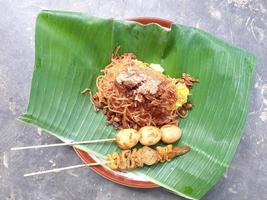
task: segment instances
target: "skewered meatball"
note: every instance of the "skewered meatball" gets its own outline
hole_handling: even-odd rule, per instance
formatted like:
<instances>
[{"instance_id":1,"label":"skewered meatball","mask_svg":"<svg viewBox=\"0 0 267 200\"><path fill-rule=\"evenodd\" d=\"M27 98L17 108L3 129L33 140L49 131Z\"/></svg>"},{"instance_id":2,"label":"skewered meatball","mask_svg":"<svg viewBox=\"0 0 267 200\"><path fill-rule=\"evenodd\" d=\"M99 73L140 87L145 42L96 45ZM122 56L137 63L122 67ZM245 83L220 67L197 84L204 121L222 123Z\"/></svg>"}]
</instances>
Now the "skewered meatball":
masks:
<instances>
[{"instance_id":1,"label":"skewered meatball","mask_svg":"<svg viewBox=\"0 0 267 200\"><path fill-rule=\"evenodd\" d=\"M139 130L140 136L140 140L139 140L142 145L149 146L154 145L160 141L161 137L161 132L159 128L151 126L146 126L144 127Z\"/></svg>"},{"instance_id":2,"label":"skewered meatball","mask_svg":"<svg viewBox=\"0 0 267 200\"><path fill-rule=\"evenodd\" d=\"M162 126L160 130L161 130L162 134L161 136L162 136L161 140L165 143L170 144L168 143L173 143L180 139L182 134L182 132L180 128L174 125L165 125L163 126Z\"/></svg>"},{"instance_id":3,"label":"skewered meatball","mask_svg":"<svg viewBox=\"0 0 267 200\"><path fill-rule=\"evenodd\" d=\"M140 137L140 134L134 129L128 128L130 129L124 129L120 130L116 136L116 140L115 140L118 146L122 149L130 149L135 146L138 142Z\"/></svg>"}]
</instances>

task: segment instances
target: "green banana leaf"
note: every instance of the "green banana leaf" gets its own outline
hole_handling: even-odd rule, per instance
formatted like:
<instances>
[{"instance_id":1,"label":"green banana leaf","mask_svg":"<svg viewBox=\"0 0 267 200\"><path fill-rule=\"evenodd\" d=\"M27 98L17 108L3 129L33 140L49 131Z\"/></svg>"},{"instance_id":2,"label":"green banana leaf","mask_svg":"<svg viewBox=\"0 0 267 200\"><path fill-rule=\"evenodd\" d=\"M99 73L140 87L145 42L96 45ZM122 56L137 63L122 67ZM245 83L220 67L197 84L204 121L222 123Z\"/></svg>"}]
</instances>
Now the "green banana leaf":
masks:
<instances>
[{"instance_id":1,"label":"green banana leaf","mask_svg":"<svg viewBox=\"0 0 267 200\"><path fill-rule=\"evenodd\" d=\"M148 179L184 197L191 199L199 199L216 183L226 170L230 163L242 135L247 115L254 68L256 61L255 57L247 52L222 41L209 34L197 29L176 24L172 25L171 30L166 30L155 24L143 25L138 23L98 18L79 13L52 11L44 11L39 14L36 22L35 49L35 63L30 98L27 113L18 118L23 121L40 127L64 141L78 141L103 138L110 138L116 136L116 131L110 126L105 126L105 117L102 112L95 113L88 96L80 94L84 88L89 87L96 91L95 81L101 70L110 62L111 54L117 46L121 46L120 53L129 52L135 53L138 59L148 63L160 63L165 69L165 73L173 77L180 77L184 72L198 78L201 82L193 87L191 97L194 107L186 119L180 120L180 125L184 133L179 145L189 145L192 149L188 154L177 158L168 163L155 165L134 170L135 173ZM105 158L108 153L120 150L114 143L103 143L99 144L81 145L77 147Z\"/></svg>"}]
</instances>

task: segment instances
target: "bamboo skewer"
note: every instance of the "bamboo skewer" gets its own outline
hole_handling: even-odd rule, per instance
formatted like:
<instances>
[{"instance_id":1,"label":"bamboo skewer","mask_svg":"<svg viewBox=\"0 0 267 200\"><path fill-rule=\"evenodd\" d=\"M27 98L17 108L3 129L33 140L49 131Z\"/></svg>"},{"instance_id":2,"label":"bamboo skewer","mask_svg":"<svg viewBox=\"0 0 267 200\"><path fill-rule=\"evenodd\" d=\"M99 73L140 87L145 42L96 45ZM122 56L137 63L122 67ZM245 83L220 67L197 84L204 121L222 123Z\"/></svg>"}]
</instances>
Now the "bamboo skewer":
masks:
<instances>
[{"instance_id":1,"label":"bamboo skewer","mask_svg":"<svg viewBox=\"0 0 267 200\"><path fill-rule=\"evenodd\" d=\"M43 174L52 173L63 171L71 169L82 168L82 167L95 166L105 164L109 162L107 161L102 161L104 162L99 163L101 162L93 163L83 164L71 166L59 168L57 168L49 170L40 171L26 174L24 174L24 177L39 175Z\"/></svg>"},{"instance_id":2,"label":"bamboo skewer","mask_svg":"<svg viewBox=\"0 0 267 200\"><path fill-rule=\"evenodd\" d=\"M26 149L43 148L52 147L65 146L69 146L85 144L89 144L103 142L111 141L115 141L117 139L113 138L110 138L106 139L102 139L92 140L76 142L70 142L62 143L52 144L40 145L30 146L18 147L14 147L10 149L12 150L22 150Z\"/></svg>"}]
</instances>

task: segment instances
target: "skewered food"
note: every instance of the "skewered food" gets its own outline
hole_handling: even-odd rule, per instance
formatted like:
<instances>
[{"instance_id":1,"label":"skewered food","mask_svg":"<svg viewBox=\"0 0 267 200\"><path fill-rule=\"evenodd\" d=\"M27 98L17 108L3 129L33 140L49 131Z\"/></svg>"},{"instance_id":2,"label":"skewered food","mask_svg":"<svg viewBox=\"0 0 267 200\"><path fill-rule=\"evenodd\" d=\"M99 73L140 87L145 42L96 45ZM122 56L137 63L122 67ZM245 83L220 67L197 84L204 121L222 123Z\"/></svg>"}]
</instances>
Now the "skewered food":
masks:
<instances>
[{"instance_id":1,"label":"skewered food","mask_svg":"<svg viewBox=\"0 0 267 200\"><path fill-rule=\"evenodd\" d=\"M174 125L165 125L160 128L161 132L161 140L165 143L169 143L167 144L173 143L180 139L182 134L182 132L180 128Z\"/></svg>"},{"instance_id":2,"label":"skewered food","mask_svg":"<svg viewBox=\"0 0 267 200\"><path fill-rule=\"evenodd\" d=\"M137 131L134 129L129 128L120 130L116 136L115 141L120 148L125 150L126 149L130 149L135 146L139 141L142 145L147 146L151 146L156 144L161 140L165 143L170 144L175 142L181 138L182 132L181 134L181 129L174 125L164 125L161 129L151 126L147 126L143 127Z\"/></svg>"},{"instance_id":3,"label":"skewered food","mask_svg":"<svg viewBox=\"0 0 267 200\"><path fill-rule=\"evenodd\" d=\"M142 145L149 146L154 145L159 142L161 138L161 134L162 134L159 128L151 126L144 126L146 127L142 127L139 131L140 135L140 142Z\"/></svg>"},{"instance_id":4,"label":"skewered food","mask_svg":"<svg viewBox=\"0 0 267 200\"><path fill-rule=\"evenodd\" d=\"M117 145L122 149L130 149L136 145L139 141L140 137L140 133L138 133L135 129L127 128L129 129L124 129L120 130L116 136L116 140L115 140Z\"/></svg>"},{"instance_id":5,"label":"skewered food","mask_svg":"<svg viewBox=\"0 0 267 200\"><path fill-rule=\"evenodd\" d=\"M156 144L161 139L163 134L163 137L166 139L161 140L166 143L172 143L181 138L177 136L177 130L180 130L174 125L164 125L166 126L162 127L163 132L159 129L156 127L148 126L141 128L138 132L134 129L129 128L127 129L123 129L118 132L115 138L105 138L101 139L91 140L76 142L61 143L57 144L43 145L39 145L23 147L16 147L11 149L14 150L27 149L36 148L40 148L58 146L72 145L85 144L89 144L102 142L113 141L115 140L116 144L122 149L130 149L136 145L140 141L141 144L148 146Z\"/></svg>"},{"instance_id":6,"label":"skewered food","mask_svg":"<svg viewBox=\"0 0 267 200\"><path fill-rule=\"evenodd\" d=\"M158 162L159 158L159 156L158 152L151 148L146 146L143 147L138 150L139 152L140 158L142 163L146 165L150 165L149 166L154 164Z\"/></svg>"},{"instance_id":7,"label":"skewered food","mask_svg":"<svg viewBox=\"0 0 267 200\"><path fill-rule=\"evenodd\" d=\"M184 146L174 147L174 149L172 145L168 145L164 147L159 146L157 147L156 148L156 149L160 156L160 162L163 162L171 160L173 157L182 155L186 153L190 150L190 147L186 145Z\"/></svg>"},{"instance_id":8,"label":"skewered food","mask_svg":"<svg viewBox=\"0 0 267 200\"><path fill-rule=\"evenodd\" d=\"M145 165L149 165L147 166L153 165L159 162L163 163L169 161L173 158L177 156L180 156L186 153L190 150L189 146L174 147L171 145L161 147L157 147L156 150L149 147L145 146L139 149L127 150L123 150L121 154L115 152L107 156L108 165L111 169L116 170L130 170L134 169L138 167L142 167Z\"/></svg>"}]
</instances>

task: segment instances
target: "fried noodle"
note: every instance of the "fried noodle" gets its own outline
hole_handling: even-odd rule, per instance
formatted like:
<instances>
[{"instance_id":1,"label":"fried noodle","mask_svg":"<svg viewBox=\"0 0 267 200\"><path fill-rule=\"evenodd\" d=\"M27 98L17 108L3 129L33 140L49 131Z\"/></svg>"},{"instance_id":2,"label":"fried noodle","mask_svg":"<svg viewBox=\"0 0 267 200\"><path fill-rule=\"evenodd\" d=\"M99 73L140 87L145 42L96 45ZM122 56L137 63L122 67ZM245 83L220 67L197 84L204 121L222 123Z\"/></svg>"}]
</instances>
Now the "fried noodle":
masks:
<instances>
[{"instance_id":1,"label":"fried noodle","mask_svg":"<svg viewBox=\"0 0 267 200\"><path fill-rule=\"evenodd\" d=\"M138 129L141 127L149 125L156 126L161 126L167 124L174 124L178 125L178 116L177 109L173 109L173 106L177 100L175 83L179 79L173 79L146 66L138 66L138 61L133 53L127 53L120 55L116 52L112 54L111 63L102 70L103 75L98 76L96 82L97 92L91 97L96 110L102 109L107 118L107 124L112 124L116 128L131 128ZM134 67L137 70L141 69L141 72L147 74L160 81L157 88L157 92L155 94L138 92L138 88L142 83L130 87L126 84L118 83L116 76L123 71L127 71L130 67ZM147 65L149 64L142 63L142 65Z\"/></svg>"}]
</instances>

